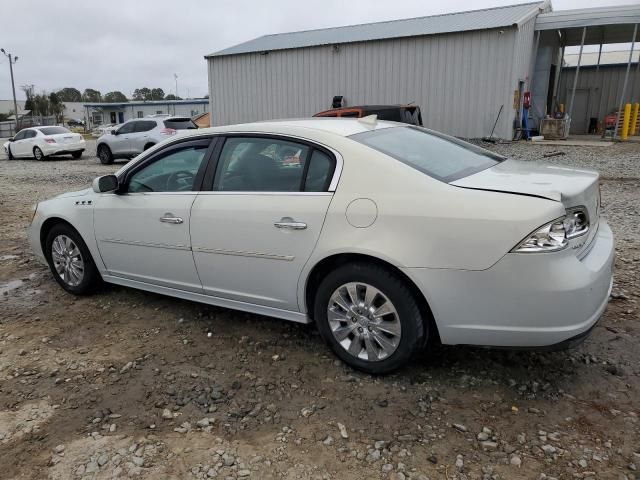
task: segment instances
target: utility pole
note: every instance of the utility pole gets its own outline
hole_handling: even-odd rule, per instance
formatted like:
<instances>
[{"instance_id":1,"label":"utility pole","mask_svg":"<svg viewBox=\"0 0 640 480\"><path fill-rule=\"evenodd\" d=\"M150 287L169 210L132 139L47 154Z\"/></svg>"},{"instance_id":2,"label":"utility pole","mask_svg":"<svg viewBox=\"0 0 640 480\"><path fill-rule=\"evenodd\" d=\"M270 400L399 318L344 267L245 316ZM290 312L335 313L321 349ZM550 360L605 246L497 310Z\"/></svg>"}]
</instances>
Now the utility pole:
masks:
<instances>
[{"instance_id":1,"label":"utility pole","mask_svg":"<svg viewBox=\"0 0 640 480\"><path fill-rule=\"evenodd\" d=\"M176 73L174 73L175 85L175 95L177 100L178 94L178 80L177 82L178 77Z\"/></svg>"},{"instance_id":2,"label":"utility pole","mask_svg":"<svg viewBox=\"0 0 640 480\"><path fill-rule=\"evenodd\" d=\"M19 128L19 119L17 105L16 97L14 80L13 71L13 64L18 61L18 56L12 56L12 54L5 51L4 48L1 48L0 51L9 59L12 88L13 95L14 111L16 123L16 134Z\"/></svg>"}]
</instances>

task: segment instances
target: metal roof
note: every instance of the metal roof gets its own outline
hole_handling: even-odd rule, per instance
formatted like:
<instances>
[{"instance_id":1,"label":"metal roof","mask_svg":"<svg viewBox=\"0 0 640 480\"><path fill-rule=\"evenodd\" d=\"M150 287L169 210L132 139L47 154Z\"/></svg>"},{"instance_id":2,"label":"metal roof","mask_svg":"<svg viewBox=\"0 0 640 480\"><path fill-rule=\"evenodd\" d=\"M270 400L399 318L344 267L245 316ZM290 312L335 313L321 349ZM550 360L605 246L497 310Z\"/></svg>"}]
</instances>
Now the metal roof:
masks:
<instances>
[{"instance_id":1,"label":"metal roof","mask_svg":"<svg viewBox=\"0 0 640 480\"><path fill-rule=\"evenodd\" d=\"M545 4L544 2L534 2L508 6L414 18L322 29L267 35L209 54L205 58L254 52L260 52L366 41L447 33L509 27L519 25L538 14Z\"/></svg>"},{"instance_id":2,"label":"metal roof","mask_svg":"<svg viewBox=\"0 0 640 480\"><path fill-rule=\"evenodd\" d=\"M138 106L148 105L153 106L175 105L204 104L209 103L209 99L185 99L181 100L165 100L143 101L115 102L83 103L83 107L115 107Z\"/></svg>"},{"instance_id":3,"label":"metal roof","mask_svg":"<svg viewBox=\"0 0 640 480\"><path fill-rule=\"evenodd\" d=\"M564 42L567 46L580 45L583 27L587 27L585 39L585 44L616 43L627 43L632 41L634 23L640 23L640 4L635 5L629 5L557 11L538 15L536 19L535 30L541 31L548 30L561 30L564 34ZM640 28L636 40L640 39Z\"/></svg>"}]
</instances>

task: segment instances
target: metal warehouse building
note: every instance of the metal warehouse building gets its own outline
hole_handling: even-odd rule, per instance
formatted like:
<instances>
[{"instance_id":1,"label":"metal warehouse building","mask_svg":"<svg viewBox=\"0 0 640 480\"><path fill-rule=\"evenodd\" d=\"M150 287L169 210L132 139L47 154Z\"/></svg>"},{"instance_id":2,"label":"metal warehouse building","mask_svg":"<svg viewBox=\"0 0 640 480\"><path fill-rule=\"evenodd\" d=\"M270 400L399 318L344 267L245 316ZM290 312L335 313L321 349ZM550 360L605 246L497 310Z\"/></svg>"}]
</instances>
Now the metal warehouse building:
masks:
<instances>
[{"instance_id":1,"label":"metal warehouse building","mask_svg":"<svg viewBox=\"0 0 640 480\"><path fill-rule=\"evenodd\" d=\"M531 112L533 126L560 101L558 83L564 46L580 45L581 33L588 29L591 43L629 42L636 35L627 28L640 20L640 8L636 6L559 12L553 12L550 3L545 1L465 12L393 21L264 36L206 56L208 67L211 121L213 126L266 119L309 116L330 107L333 96L344 96L345 105L414 103L420 105L425 126L461 137L474 138L489 135L496 121L495 137L511 138L525 91L531 91L533 103Z\"/></svg>"}]
</instances>

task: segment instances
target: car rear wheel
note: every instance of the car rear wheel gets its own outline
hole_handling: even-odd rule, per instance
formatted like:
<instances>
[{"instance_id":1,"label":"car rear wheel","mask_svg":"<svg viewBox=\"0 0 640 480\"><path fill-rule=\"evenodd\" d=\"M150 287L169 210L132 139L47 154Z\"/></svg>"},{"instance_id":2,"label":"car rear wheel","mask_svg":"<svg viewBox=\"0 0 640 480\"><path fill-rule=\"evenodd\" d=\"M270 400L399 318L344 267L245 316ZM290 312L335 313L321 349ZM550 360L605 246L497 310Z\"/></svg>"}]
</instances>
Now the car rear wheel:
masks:
<instances>
[{"instance_id":1,"label":"car rear wheel","mask_svg":"<svg viewBox=\"0 0 640 480\"><path fill-rule=\"evenodd\" d=\"M72 155L73 158L76 159L80 159L82 156L83 152L73 152Z\"/></svg>"},{"instance_id":2,"label":"car rear wheel","mask_svg":"<svg viewBox=\"0 0 640 480\"><path fill-rule=\"evenodd\" d=\"M90 293L100 284L101 278L89 251L79 234L72 228L65 224L57 224L48 232L45 242L45 254L51 270L56 280L66 291L78 295Z\"/></svg>"},{"instance_id":3,"label":"car rear wheel","mask_svg":"<svg viewBox=\"0 0 640 480\"><path fill-rule=\"evenodd\" d=\"M385 374L404 366L426 341L428 322L423 320L418 303L402 278L389 269L374 264L354 263L342 266L330 273L319 285L314 308L314 314L320 333L339 358L352 367L373 374Z\"/></svg>"},{"instance_id":4,"label":"car rear wheel","mask_svg":"<svg viewBox=\"0 0 640 480\"><path fill-rule=\"evenodd\" d=\"M44 160L45 158L45 156L42 151L39 147L34 147L33 152L34 158L39 161Z\"/></svg>"},{"instance_id":5,"label":"car rear wheel","mask_svg":"<svg viewBox=\"0 0 640 480\"><path fill-rule=\"evenodd\" d=\"M114 160L113 157L112 153L109 147L105 145L100 145L98 148L97 154L99 158L101 163L105 165L112 164Z\"/></svg>"}]
</instances>

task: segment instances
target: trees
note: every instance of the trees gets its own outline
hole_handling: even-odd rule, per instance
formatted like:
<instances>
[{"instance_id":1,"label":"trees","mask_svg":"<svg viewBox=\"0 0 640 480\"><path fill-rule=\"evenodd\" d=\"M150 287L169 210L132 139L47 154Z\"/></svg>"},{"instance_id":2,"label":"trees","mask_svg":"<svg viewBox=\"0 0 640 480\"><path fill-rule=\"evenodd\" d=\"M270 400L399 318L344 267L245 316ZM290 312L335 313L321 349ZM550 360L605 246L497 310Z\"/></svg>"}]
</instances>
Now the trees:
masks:
<instances>
[{"instance_id":1,"label":"trees","mask_svg":"<svg viewBox=\"0 0 640 480\"><path fill-rule=\"evenodd\" d=\"M60 99L57 93L53 92L48 95L49 102L48 109L50 114L55 116L56 120L56 123L60 122L60 119L63 115L65 107L63 103Z\"/></svg>"},{"instance_id":2,"label":"trees","mask_svg":"<svg viewBox=\"0 0 640 480\"><path fill-rule=\"evenodd\" d=\"M57 92L57 96L61 102L82 102L82 96L81 92L77 89L72 87L65 87Z\"/></svg>"},{"instance_id":3,"label":"trees","mask_svg":"<svg viewBox=\"0 0 640 480\"><path fill-rule=\"evenodd\" d=\"M126 97L122 92L118 91L107 92L103 97L103 101L112 103L119 102L121 103L128 102L128 100Z\"/></svg>"},{"instance_id":4,"label":"trees","mask_svg":"<svg viewBox=\"0 0 640 480\"><path fill-rule=\"evenodd\" d=\"M102 99L101 92L93 89L85 89L82 95L82 101L87 102L98 103L102 101Z\"/></svg>"},{"instance_id":5,"label":"trees","mask_svg":"<svg viewBox=\"0 0 640 480\"><path fill-rule=\"evenodd\" d=\"M178 96L177 98L174 94L167 94L164 99L167 100L182 100L182 98Z\"/></svg>"},{"instance_id":6,"label":"trees","mask_svg":"<svg viewBox=\"0 0 640 480\"><path fill-rule=\"evenodd\" d=\"M142 101L163 100L165 97L163 89L159 88L152 88L144 87L135 89L133 93L133 100Z\"/></svg>"}]
</instances>

